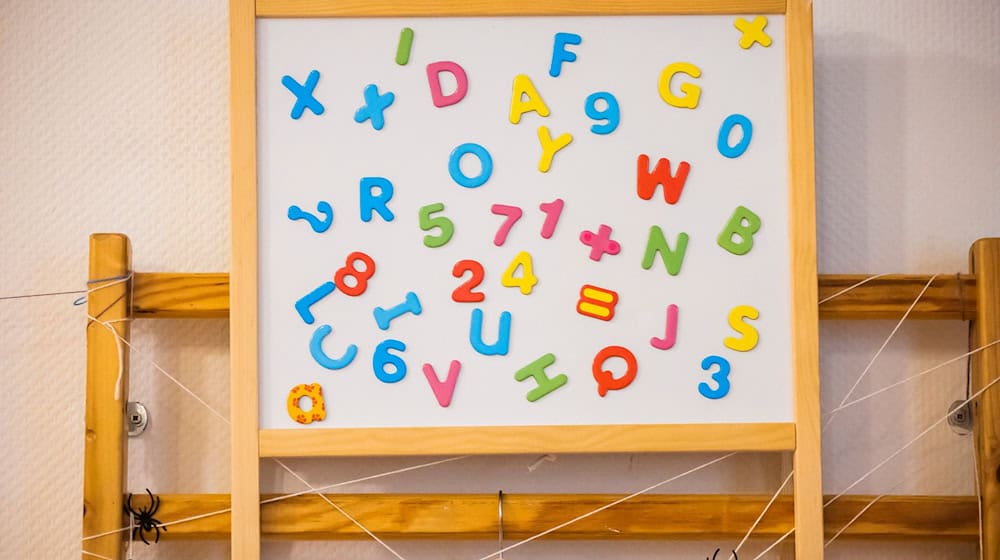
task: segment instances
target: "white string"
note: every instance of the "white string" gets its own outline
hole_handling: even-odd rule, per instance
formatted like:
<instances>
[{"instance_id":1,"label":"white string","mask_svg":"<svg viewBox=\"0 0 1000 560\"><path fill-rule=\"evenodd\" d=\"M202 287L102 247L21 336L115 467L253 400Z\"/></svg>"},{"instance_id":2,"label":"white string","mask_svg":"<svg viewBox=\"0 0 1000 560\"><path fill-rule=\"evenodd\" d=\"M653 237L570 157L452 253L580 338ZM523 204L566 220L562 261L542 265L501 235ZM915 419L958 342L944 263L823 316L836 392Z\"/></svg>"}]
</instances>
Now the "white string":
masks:
<instances>
[{"instance_id":1,"label":"white string","mask_svg":"<svg viewBox=\"0 0 1000 560\"><path fill-rule=\"evenodd\" d=\"M823 506L824 509L845 495L852 489L865 480L871 475L927 434L934 428L947 420L951 415L950 410L949 413L937 420L900 448L852 483L840 493L828 500ZM957 406L964 406L975 399L999 381L1000 377L997 377L985 386L973 394ZM763 552L752 560L758 560L767 552L771 550L791 534L794 530L794 528L780 538Z\"/></svg>"},{"instance_id":2,"label":"white string","mask_svg":"<svg viewBox=\"0 0 1000 560\"><path fill-rule=\"evenodd\" d=\"M88 285L92 283L103 282L101 285L85 290L86 296L78 299L74 304L85 301L91 293L130 281L133 277L133 272L129 271L127 274L121 277L114 277L88 281ZM122 338L116 334L116 338L118 365L118 373L114 387L114 401L120 401L121 397L122 382L124 373L124 354L122 346ZM128 318L106 321L103 325L107 328L109 323L127 321L132 320ZM132 304L131 300L127 303L130 309ZM114 305L117 301L110 303L109 308ZM88 318L95 320L88 313ZM102 315L107 309L101 312Z\"/></svg>"},{"instance_id":3,"label":"white string","mask_svg":"<svg viewBox=\"0 0 1000 560\"><path fill-rule=\"evenodd\" d=\"M228 419L182 383L153 360L147 358L147 361L158 371L166 377L181 389L187 393L201 404L217 417L228 425L231 423ZM138 354L144 354L135 348L130 342L126 340L106 321L102 321L93 317L88 314L87 318L107 328L116 338L120 342L119 349L121 344L128 346L130 350ZM123 352L119 351L120 363Z\"/></svg>"},{"instance_id":4,"label":"white string","mask_svg":"<svg viewBox=\"0 0 1000 560\"><path fill-rule=\"evenodd\" d=\"M88 281L88 284L109 281L107 284L94 288L79 290L68 290L49 292L0 296L0 301L66 295L87 294L76 301L73 305L79 305L86 301L86 296L95 291L125 282L132 278L133 273L131 271L123 276L92 280Z\"/></svg>"},{"instance_id":5,"label":"white string","mask_svg":"<svg viewBox=\"0 0 1000 560\"><path fill-rule=\"evenodd\" d=\"M688 470L644 489L625 496L605 505L590 511L558 525L501 549L479 559L480 560L489 560L511 550L555 532L565 527L646 493L724 460L734 456L738 452L731 452Z\"/></svg>"},{"instance_id":6,"label":"white string","mask_svg":"<svg viewBox=\"0 0 1000 560\"><path fill-rule=\"evenodd\" d=\"M1000 339L994 341L941 363L909 377L851 401L844 404L828 412L827 414L834 414L842 410L853 406L885 392L909 382L969 356L973 355L1000 343Z\"/></svg>"},{"instance_id":7,"label":"white string","mask_svg":"<svg viewBox=\"0 0 1000 560\"><path fill-rule=\"evenodd\" d=\"M892 330L877 352L873 356L869 362L837 407L843 406L852 395L862 381L867 375L875 362L888 345L927 290L938 276L936 273L930 279L911 304ZM835 417L835 414L831 414L821 431L825 431Z\"/></svg>"},{"instance_id":8,"label":"white string","mask_svg":"<svg viewBox=\"0 0 1000 560\"><path fill-rule=\"evenodd\" d=\"M110 558L96 553L95 553L84 550L81 550L82 554L93 557L103 560L114 560Z\"/></svg>"},{"instance_id":9,"label":"white string","mask_svg":"<svg viewBox=\"0 0 1000 560\"><path fill-rule=\"evenodd\" d=\"M870 370L874 363L890 342L937 276L936 273L918 294L881 346L858 377L838 407L829 413L830 415L822 428L821 433L827 429L838 411L848 407L844 405ZM729 560L734 560L735 555L749 538L761 520L766 514L793 476L795 472L792 468L782 484L773 495L760 514L751 526L731 555ZM874 279L888 275L884 273L871 276L819 301L820 305L836 298Z\"/></svg>"},{"instance_id":10,"label":"white string","mask_svg":"<svg viewBox=\"0 0 1000 560\"><path fill-rule=\"evenodd\" d=\"M891 274L889 273L881 273L869 277L863 280L819 301L818 304L821 305L850 291L873 280Z\"/></svg>"},{"instance_id":11,"label":"white string","mask_svg":"<svg viewBox=\"0 0 1000 560\"><path fill-rule=\"evenodd\" d=\"M337 511L362 530L399 560L406 560L401 555L356 519L322 493L317 491L311 484L280 460L276 458L271 459L293 476L300 481Z\"/></svg>"},{"instance_id":12,"label":"white string","mask_svg":"<svg viewBox=\"0 0 1000 560\"><path fill-rule=\"evenodd\" d=\"M841 492L826 502L823 507L828 506L844 495L868 477L930 432L934 428L947 420L951 415L951 410L949 412L937 420L900 448L867 472ZM989 383L957 406L960 407L970 402L990 388L1000 380L999 376Z\"/></svg>"},{"instance_id":13,"label":"white string","mask_svg":"<svg viewBox=\"0 0 1000 560\"><path fill-rule=\"evenodd\" d=\"M130 508L129 515L129 530L127 534L128 536L127 554L128 560L133 560L132 549L134 538L134 515Z\"/></svg>"},{"instance_id":14,"label":"white string","mask_svg":"<svg viewBox=\"0 0 1000 560\"><path fill-rule=\"evenodd\" d=\"M753 532L759 524L788 483L792 478L794 474L794 470L791 470L784 481L770 499L762 511L753 523L747 532L731 554L730 560L735 560L737 554L750 537Z\"/></svg>"},{"instance_id":15,"label":"white string","mask_svg":"<svg viewBox=\"0 0 1000 560\"><path fill-rule=\"evenodd\" d=\"M469 455L448 458L402 468L318 487L315 491L323 491L368 481L406 472L413 471L463 459L469 458ZM231 508L225 508L162 523L160 527L167 527L231 512ZM316 492L309 490L277 496L263 500L259 504L264 505L278 502ZM82 541L92 540L113 534L130 530L129 526L84 537Z\"/></svg>"},{"instance_id":16,"label":"white string","mask_svg":"<svg viewBox=\"0 0 1000 560\"><path fill-rule=\"evenodd\" d=\"M306 480L277 458L270 458L308 487L330 505L400 560L405 560L397 552L349 514L311 486ZM194 398L225 423L231 425L228 419L155 362L151 359L147 360L153 365L155 369L167 377L182 389ZM134 352L141 354L135 347L121 336L109 323L128 319L122 319L110 321L101 321L88 314L87 316L90 320L102 325L112 333L120 343L124 343ZM123 371L123 351L119 343L119 379ZM118 400L117 389L116 391L116 400Z\"/></svg>"},{"instance_id":17,"label":"white string","mask_svg":"<svg viewBox=\"0 0 1000 560\"><path fill-rule=\"evenodd\" d=\"M974 482L977 500L976 499L978 514L978 529L979 551L979 559L983 560L984 549L983 534L982 496L981 495L979 464L975 444L975 438L971 438L973 445L973 454L972 452L974 471Z\"/></svg>"},{"instance_id":18,"label":"white string","mask_svg":"<svg viewBox=\"0 0 1000 560\"><path fill-rule=\"evenodd\" d=\"M914 444L918 440L929 433L934 428L947 420L951 413L949 413L932 424L926 429L883 461L855 481L842 492L832 498L823 505L824 509L834 502L846 495L849 491L873 474L898 455ZM949 360L930 369L913 376L912 378L918 377L963 357L979 352L995 344L1000 343L999 339L956 358ZM1000 381L1000 377L998 377L964 401L958 406L964 406L972 401L991 387L998 381ZM906 381L904 381L877 391L871 395L866 396L851 402L841 408L846 408L857 402L868 399L876 394L883 392ZM757 560L789 536L796 529L792 528L793 530L783 536L776 542L755 558L752 560ZM982 538L982 530L980 530L980 538ZM831 414L836 413L836 410L831 412ZM767 507L763 511L767 513ZM789 474L794 474L794 470Z\"/></svg>"},{"instance_id":19,"label":"white string","mask_svg":"<svg viewBox=\"0 0 1000 560\"><path fill-rule=\"evenodd\" d=\"M844 532L860 518L866 512L880 500L899 487L899 483L890 490L890 491L877 496L871 500L846 524L824 544L824 548L826 548L831 544Z\"/></svg>"},{"instance_id":20,"label":"white string","mask_svg":"<svg viewBox=\"0 0 1000 560\"><path fill-rule=\"evenodd\" d=\"M793 527L773 543L752 559L754 560L758 560L777 546L794 533L795 528Z\"/></svg>"}]
</instances>

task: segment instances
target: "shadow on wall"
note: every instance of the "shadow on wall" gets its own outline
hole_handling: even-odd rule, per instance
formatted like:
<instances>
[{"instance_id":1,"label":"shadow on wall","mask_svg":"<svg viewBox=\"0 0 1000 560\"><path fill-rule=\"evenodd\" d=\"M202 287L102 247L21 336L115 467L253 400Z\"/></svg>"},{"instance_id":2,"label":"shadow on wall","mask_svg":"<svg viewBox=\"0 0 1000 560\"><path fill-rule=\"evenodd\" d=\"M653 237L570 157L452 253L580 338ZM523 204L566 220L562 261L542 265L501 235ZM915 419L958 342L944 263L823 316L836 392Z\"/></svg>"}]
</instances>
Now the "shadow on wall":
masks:
<instances>
[{"instance_id":1,"label":"shadow on wall","mask_svg":"<svg viewBox=\"0 0 1000 560\"><path fill-rule=\"evenodd\" d=\"M900 144L905 132L903 113L907 59L900 48L895 48L858 33L816 36L814 65L818 254L820 271L833 273L880 272L884 270L861 270L868 263L876 263L878 248L897 246L904 242L901 219L905 212L905 198L899 196L904 187L904 153ZM867 53L899 51L896 56L872 56Z\"/></svg>"},{"instance_id":2,"label":"shadow on wall","mask_svg":"<svg viewBox=\"0 0 1000 560\"><path fill-rule=\"evenodd\" d=\"M994 150L1000 141L1000 116L995 107L1000 81L1000 63L984 64L985 57L973 54L923 56L899 45L858 33L816 35L815 74L815 107L818 241L820 271L830 273L967 270L965 250L956 253L955 246L969 247L976 238L998 234L992 209L1000 203L1000 189L995 188L1000 166Z\"/></svg>"}]
</instances>

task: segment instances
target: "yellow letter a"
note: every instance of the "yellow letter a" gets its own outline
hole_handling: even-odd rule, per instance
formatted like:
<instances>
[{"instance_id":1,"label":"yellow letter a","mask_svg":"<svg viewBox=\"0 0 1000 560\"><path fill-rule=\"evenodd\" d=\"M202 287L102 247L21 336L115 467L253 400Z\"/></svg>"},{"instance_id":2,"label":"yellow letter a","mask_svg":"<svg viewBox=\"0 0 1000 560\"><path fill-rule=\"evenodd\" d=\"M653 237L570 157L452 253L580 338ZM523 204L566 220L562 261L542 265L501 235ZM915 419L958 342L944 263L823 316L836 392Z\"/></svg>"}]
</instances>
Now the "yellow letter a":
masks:
<instances>
[{"instance_id":1,"label":"yellow letter a","mask_svg":"<svg viewBox=\"0 0 1000 560\"><path fill-rule=\"evenodd\" d=\"M547 117L550 113L548 108L528 76L521 74L514 77L509 119L512 124L519 124L522 114L532 111L536 111L541 117ZM527 95L527 100L523 100L525 95Z\"/></svg>"}]
</instances>

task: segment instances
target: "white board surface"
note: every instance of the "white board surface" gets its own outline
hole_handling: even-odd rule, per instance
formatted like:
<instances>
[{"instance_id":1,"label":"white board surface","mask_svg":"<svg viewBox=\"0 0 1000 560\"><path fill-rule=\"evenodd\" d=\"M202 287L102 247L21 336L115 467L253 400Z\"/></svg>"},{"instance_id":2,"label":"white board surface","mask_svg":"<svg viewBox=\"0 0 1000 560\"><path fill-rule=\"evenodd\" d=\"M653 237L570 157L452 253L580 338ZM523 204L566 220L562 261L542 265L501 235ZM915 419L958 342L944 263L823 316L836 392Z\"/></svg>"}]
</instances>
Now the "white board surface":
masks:
<instances>
[{"instance_id":1,"label":"white board surface","mask_svg":"<svg viewBox=\"0 0 1000 560\"><path fill-rule=\"evenodd\" d=\"M272 428L785 422L793 419L790 325L786 90L783 17L768 16L772 46L741 49L733 15L642 17L258 20L257 29L260 428ZM311 307L316 323L306 324L293 307L297 300L331 278L353 251L364 251L376 261L377 271L364 295L349 298L338 290ZM690 162L691 171L678 204L666 204L660 189L650 201L636 195L636 155ZM637 356L638 374L628 387L599 397L591 366L596 353L608 345L625 346ZM470 142L483 145L493 157L493 174L482 187L462 188L448 175L449 156L456 146ZM656 84L665 65L687 61L701 68L701 78L674 77L698 85L703 92L697 109L673 108L661 99ZM460 103L439 109L432 104L425 65L442 60L458 62L468 74L469 91ZM736 207L748 206L763 222L750 254L735 256L715 242ZM658 256L649 271L641 267L651 225L660 226L672 247L681 231L690 238L680 274L669 276ZM297 424L285 410L288 391L300 382L322 384L328 417L308 425ZM393 182L392 221L360 219L359 183L362 177L383 177ZM549 352L557 358L548 375L567 374L567 384L533 403L525 398L534 381L516 382L514 372ZM484 310L484 340L493 342L502 310L513 316L508 355L482 356L468 343L472 309ZM372 373L374 347L389 337L406 343L407 376L397 383L383 383ZM583 101L597 90L614 93L621 107L621 125L609 135L592 134ZM729 311L739 304L758 308L759 345L747 353L727 349L722 339L738 335L728 326ZM721 122L736 112L753 121L752 144L739 158L724 158L715 147ZM516 126L508 121L513 78L527 74L552 112L547 118L528 112ZM451 276L454 263L474 258L486 268L483 303L455 303L450 294L462 281ZM441 201L456 231L448 244L436 249L424 247L417 209ZM620 299L611 322L598 321L575 312L580 289L584 283L614 289ZM381 131L353 119L368 83L395 94ZM334 328L324 347L334 357L355 343L359 351L350 366L333 372L318 365L309 352L310 338L322 324ZM313 69L321 74L314 93L326 110L290 118L295 97L281 82L286 74L302 84ZM500 276L520 250L530 252L538 282L529 296L500 284ZM697 387L712 377L700 365L711 354L731 362L730 391L720 399L703 398ZM452 359L462 364L450 407L440 407L421 369L429 362L443 379ZM607 223L622 251L593 262L579 237L583 230L595 231ZM286 216L291 204L313 212L321 199L334 209L333 227L321 234ZM571 132L574 141L556 154L549 173L539 173L539 125L557 134ZM410 290L419 296L423 312L398 317L386 332L377 328L371 310L399 304ZM559 78L548 76L555 33L579 33L583 43L567 47L578 59L564 64ZM503 217L490 213L493 203L520 206L524 213L501 247L492 242ZM552 238L542 239L540 203L564 198L565 206ZM651 347L650 337L664 337L666 307L680 307L676 344L667 351ZM410 62L403 67L394 61L401 28L415 30ZM620 374L625 365L614 359L606 365Z\"/></svg>"}]
</instances>

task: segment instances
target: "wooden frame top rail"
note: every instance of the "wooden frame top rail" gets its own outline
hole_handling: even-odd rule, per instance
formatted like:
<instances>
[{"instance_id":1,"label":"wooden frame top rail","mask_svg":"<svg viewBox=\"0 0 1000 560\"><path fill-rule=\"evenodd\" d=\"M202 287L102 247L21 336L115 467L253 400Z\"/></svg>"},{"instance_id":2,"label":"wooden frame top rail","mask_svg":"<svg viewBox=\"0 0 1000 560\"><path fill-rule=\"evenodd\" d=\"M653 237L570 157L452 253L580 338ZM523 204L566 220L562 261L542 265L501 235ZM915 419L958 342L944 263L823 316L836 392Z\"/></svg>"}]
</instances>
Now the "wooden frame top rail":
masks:
<instances>
[{"instance_id":1,"label":"wooden frame top rail","mask_svg":"<svg viewBox=\"0 0 1000 560\"><path fill-rule=\"evenodd\" d=\"M639 496L551 534L550 539L666 539L731 540L741 538L771 497L766 495L650 495ZM497 494L327 494L332 499L380 537L390 539L495 539L497 534ZM847 538L976 540L979 532L975 496L884 496L841 536ZM369 538L359 529L316 495L304 495L261 506L262 537L273 539L346 540ZM618 499L619 495L591 494L504 494L504 536L513 540L527 538L537 533L540 527L550 527ZM162 494L157 518L164 523L226 509L230 504L229 494ZM198 540L225 539L229 537L230 516L226 513L169 526L170 531L161 535L166 540ZM775 539L792 527L793 497L781 495L753 533L758 538ZM846 525L874 496L847 495L834 502L825 512L825 534L829 537ZM261 495L264 500L277 495Z\"/></svg>"},{"instance_id":2,"label":"wooden frame top rail","mask_svg":"<svg viewBox=\"0 0 1000 560\"><path fill-rule=\"evenodd\" d=\"M277 18L300 17L389 17L492 16L537 16L654 15L666 13L681 14L785 14L787 0L622 0L612 3L601 0L550 0L543 2L528 0L506 0L500 3L489 0L413 0L409 2L358 0L256 0L256 16Z\"/></svg>"},{"instance_id":3,"label":"wooden frame top rail","mask_svg":"<svg viewBox=\"0 0 1000 560\"><path fill-rule=\"evenodd\" d=\"M227 318L229 313L229 275L225 273L136 273L134 279L134 311L136 318ZM899 319L930 279L931 275L900 275L880 276L819 306L820 319ZM911 313L910 318L929 320L969 320L975 316L977 305L976 279L974 275L940 274ZM821 301L869 277L871 275L819 275L819 297Z\"/></svg>"}]
</instances>

